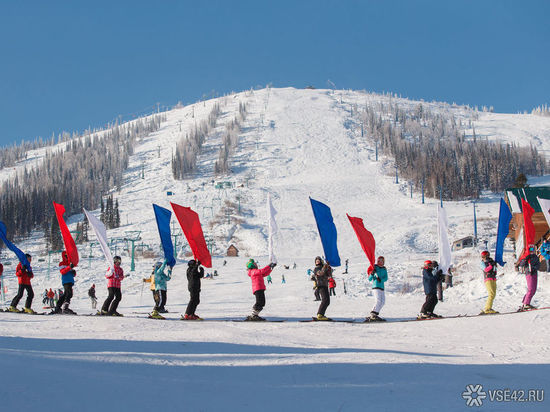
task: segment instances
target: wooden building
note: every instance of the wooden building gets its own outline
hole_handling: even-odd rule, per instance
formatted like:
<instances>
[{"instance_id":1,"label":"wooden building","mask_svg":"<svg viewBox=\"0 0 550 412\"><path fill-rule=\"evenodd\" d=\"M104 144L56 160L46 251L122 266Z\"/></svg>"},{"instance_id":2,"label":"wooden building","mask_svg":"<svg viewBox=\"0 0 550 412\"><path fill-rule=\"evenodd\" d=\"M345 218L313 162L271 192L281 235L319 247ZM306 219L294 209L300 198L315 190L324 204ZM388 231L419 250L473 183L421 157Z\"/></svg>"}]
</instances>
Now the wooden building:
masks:
<instances>
[{"instance_id":1,"label":"wooden building","mask_svg":"<svg viewBox=\"0 0 550 412\"><path fill-rule=\"evenodd\" d=\"M512 219L510 223L510 229L508 237L514 241L515 247L515 255L517 260L522 255L525 245L524 223L521 203L521 199L526 200L535 211L532 217L535 230L535 237L534 242L537 247L542 243L543 238L549 230L549 227L540 206L537 198L550 199L550 187L527 187L522 189L513 188L505 190L505 200L512 213Z\"/></svg>"},{"instance_id":2,"label":"wooden building","mask_svg":"<svg viewBox=\"0 0 550 412\"><path fill-rule=\"evenodd\" d=\"M238 250L232 243L227 250L226 256L238 257Z\"/></svg>"}]
</instances>

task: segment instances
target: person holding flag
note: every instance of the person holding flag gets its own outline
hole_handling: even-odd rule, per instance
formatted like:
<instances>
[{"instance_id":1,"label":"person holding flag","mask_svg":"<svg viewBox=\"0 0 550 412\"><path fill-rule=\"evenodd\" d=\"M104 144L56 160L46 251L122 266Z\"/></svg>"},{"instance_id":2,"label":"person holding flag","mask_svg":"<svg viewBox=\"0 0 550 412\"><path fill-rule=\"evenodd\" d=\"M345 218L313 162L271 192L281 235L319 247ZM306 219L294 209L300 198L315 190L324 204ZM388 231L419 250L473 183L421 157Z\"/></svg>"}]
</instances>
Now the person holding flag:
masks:
<instances>
[{"instance_id":1,"label":"person holding flag","mask_svg":"<svg viewBox=\"0 0 550 412\"><path fill-rule=\"evenodd\" d=\"M528 248L526 256L519 262L519 267L524 269L524 272L526 276L527 287L527 291L523 299L522 305L517 311L522 311L535 309L537 308L531 305L531 301L535 293L536 293L538 276L538 271L540 263L538 256L537 257L535 246L531 244Z\"/></svg>"},{"instance_id":2,"label":"person holding flag","mask_svg":"<svg viewBox=\"0 0 550 412\"><path fill-rule=\"evenodd\" d=\"M34 293L31 284L31 280L34 276L32 269L30 265L33 257L29 254L25 254L25 257L29 265L23 265L20 261L16 269L16 274L18 281L19 286L17 295L12 299L11 305L8 309L9 312L20 312L17 308L17 306L23 295L26 290L27 292L27 298L25 304L24 310L22 312L32 314L36 314L36 312L31 309L32 301L34 297Z\"/></svg>"},{"instance_id":3,"label":"person holding flag","mask_svg":"<svg viewBox=\"0 0 550 412\"><path fill-rule=\"evenodd\" d=\"M114 269L109 267L105 276L108 281L108 296L105 301L99 314L109 316L124 316L116 311L122 298L121 287L121 282L124 278L124 273L121 267L121 256L114 256Z\"/></svg>"},{"instance_id":4,"label":"person holding flag","mask_svg":"<svg viewBox=\"0 0 550 412\"><path fill-rule=\"evenodd\" d=\"M201 262L197 260L191 259L188 263L187 275L188 283L188 289L190 293L190 298L185 314L182 319L185 320L202 320L195 312L197 307L200 302L201 280L204 276L204 269L201 265Z\"/></svg>"},{"instance_id":5,"label":"person holding flag","mask_svg":"<svg viewBox=\"0 0 550 412\"><path fill-rule=\"evenodd\" d=\"M372 270L369 274L369 281L373 282L372 292L375 298L375 304L370 314L371 316L366 318L365 322L385 321L386 320L378 316L385 303L385 295L384 284L388 279L387 270L385 266L385 258L382 256L378 256L377 262Z\"/></svg>"},{"instance_id":6,"label":"person holding flag","mask_svg":"<svg viewBox=\"0 0 550 412\"><path fill-rule=\"evenodd\" d=\"M66 251L62 251L62 260L59 264L59 269L62 276L63 294L58 301L55 308L52 312L52 314L69 314L76 315L76 313L69 308L70 303L73 293L74 278L76 274L73 263L70 262L69 257Z\"/></svg>"}]
</instances>

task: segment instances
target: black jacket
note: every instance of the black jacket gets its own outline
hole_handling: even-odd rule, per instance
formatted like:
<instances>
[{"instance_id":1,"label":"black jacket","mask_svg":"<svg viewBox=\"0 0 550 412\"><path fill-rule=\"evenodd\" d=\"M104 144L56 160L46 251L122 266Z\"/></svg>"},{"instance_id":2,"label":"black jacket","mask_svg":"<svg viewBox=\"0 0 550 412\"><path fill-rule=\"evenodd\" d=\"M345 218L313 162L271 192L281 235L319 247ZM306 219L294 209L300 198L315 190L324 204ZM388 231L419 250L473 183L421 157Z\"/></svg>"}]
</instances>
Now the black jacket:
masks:
<instances>
[{"instance_id":1,"label":"black jacket","mask_svg":"<svg viewBox=\"0 0 550 412\"><path fill-rule=\"evenodd\" d=\"M201 283L200 279L204 277L204 268L200 266L196 265L190 265L187 270L188 288L189 291L200 291Z\"/></svg>"}]
</instances>

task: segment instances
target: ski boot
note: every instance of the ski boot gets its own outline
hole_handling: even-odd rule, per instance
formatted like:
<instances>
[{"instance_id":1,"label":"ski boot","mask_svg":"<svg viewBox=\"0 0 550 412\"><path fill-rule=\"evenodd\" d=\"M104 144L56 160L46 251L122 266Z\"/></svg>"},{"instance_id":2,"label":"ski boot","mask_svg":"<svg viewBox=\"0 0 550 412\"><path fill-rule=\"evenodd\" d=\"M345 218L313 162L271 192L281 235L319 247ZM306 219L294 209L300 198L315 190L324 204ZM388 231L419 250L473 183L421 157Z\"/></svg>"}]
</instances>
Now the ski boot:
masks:
<instances>
[{"instance_id":1,"label":"ski boot","mask_svg":"<svg viewBox=\"0 0 550 412\"><path fill-rule=\"evenodd\" d=\"M67 307L65 308L63 308L61 312L62 314L71 315L78 315L74 311Z\"/></svg>"},{"instance_id":2,"label":"ski boot","mask_svg":"<svg viewBox=\"0 0 550 412\"><path fill-rule=\"evenodd\" d=\"M33 309L29 308L26 308L25 306L24 311L24 313L31 314L37 314L37 311L36 313Z\"/></svg>"},{"instance_id":3,"label":"ski boot","mask_svg":"<svg viewBox=\"0 0 550 412\"><path fill-rule=\"evenodd\" d=\"M427 313L420 313L417 318L419 320L431 319L431 316Z\"/></svg>"},{"instance_id":4,"label":"ski boot","mask_svg":"<svg viewBox=\"0 0 550 412\"><path fill-rule=\"evenodd\" d=\"M265 321L266 319L256 314L255 314L248 316L246 319L246 321Z\"/></svg>"},{"instance_id":5,"label":"ski boot","mask_svg":"<svg viewBox=\"0 0 550 412\"><path fill-rule=\"evenodd\" d=\"M56 307L54 308L53 308L51 312L50 311L49 315L60 314L62 313L62 309Z\"/></svg>"},{"instance_id":6,"label":"ski boot","mask_svg":"<svg viewBox=\"0 0 550 412\"><path fill-rule=\"evenodd\" d=\"M108 312L103 310L99 310L96 315L99 316L108 316L109 314Z\"/></svg>"},{"instance_id":7,"label":"ski boot","mask_svg":"<svg viewBox=\"0 0 550 412\"><path fill-rule=\"evenodd\" d=\"M157 311L160 313L169 313L168 310L165 309L165 308L161 308Z\"/></svg>"},{"instance_id":8,"label":"ski boot","mask_svg":"<svg viewBox=\"0 0 550 412\"><path fill-rule=\"evenodd\" d=\"M485 309L481 311L480 315L493 314L498 314L499 312L494 310L494 309L490 308L492 309Z\"/></svg>"},{"instance_id":9,"label":"ski boot","mask_svg":"<svg viewBox=\"0 0 550 412\"><path fill-rule=\"evenodd\" d=\"M149 318L156 319L165 320L165 319L162 315L161 316L157 310L153 310L151 314L150 313Z\"/></svg>"},{"instance_id":10,"label":"ski boot","mask_svg":"<svg viewBox=\"0 0 550 412\"><path fill-rule=\"evenodd\" d=\"M430 318L443 318L443 316L433 313L429 313Z\"/></svg>"},{"instance_id":11,"label":"ski boot","mask_svg":"<svg viewBox=\"0 0 550 412\"><path fill-rule=\"evenodd\" d=\"M329 318L324 315L318 314L317 315L316 320L319 321L330 321L333 320Z\"/></svg>"},{"instance_id":12,"label":"ski boot","mask_svg":"<svg viewBox=\"0 0 550 412\"><path fill-rule=\"evenodd\" d=\"M368 316L365 321L366 322L381 322L386 321L386 320L378 316L379 314L376 312L372 311L369 318Z\"/></svg>"},{"instance_id":13,"label":"ski boot","mask_svg":"<svg viewBox=\"0 0 550 412\"><path fill-rule=\"evenodd\" d=\"M120 314L120 313L116 311L111 314L109 315L113 316L118 317L123 317L123 314Z\"/></svg>"},{"instance_id":14,"label":"ski boot","mask_svg":"<svg viewBox=\"0 0 550 412\"><path fill-rule=\"evenodd\" d=\"M19 310L14 306L10 306L7 310L8 312L19 313Z\"/></svg>"}]
</instances>

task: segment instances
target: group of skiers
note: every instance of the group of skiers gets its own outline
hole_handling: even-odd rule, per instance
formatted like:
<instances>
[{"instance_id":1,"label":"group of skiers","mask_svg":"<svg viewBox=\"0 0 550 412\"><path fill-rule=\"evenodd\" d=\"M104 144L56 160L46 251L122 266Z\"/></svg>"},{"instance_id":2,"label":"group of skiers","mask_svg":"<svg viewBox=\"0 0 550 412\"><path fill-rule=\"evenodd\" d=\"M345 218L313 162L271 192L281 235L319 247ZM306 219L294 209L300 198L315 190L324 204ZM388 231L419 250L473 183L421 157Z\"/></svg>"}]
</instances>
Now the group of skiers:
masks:
<instances>
[{"instance_id":1,"label":"group of skiers","mask_svg":"<svg viewBox=\"0 0 550 412\"><path fill-rule=\"evenodd\" d=\"M448 286L452 286L452 277L448 274L444 276L436 261L426 260L422 271L424 292L426 297L418 318L425 319L441 317L433 312L439 300L443 300L443 291L442 282L444 278ZM335 284L331 264L317 255L311 275L321 302L314 320L321 321L330 321L326 313ZM155 304L150 317L157 319L165 319L160 313L166 313L167 291L167 282L171 279L173 267L166 260L154 263L151 276L142 280L149 283ZM246 265L252 285L252 292L255 297L252 313L246 320L261 321L266 319L259 316L266 303L264 278L269 277L277 264L272 263L260 269L255 259L250 259ZM121 283L124 278L120 255L113 258L114 268L109 267L105 276L107 280L108 295L97 314L105 316L123 316L116 311L122 298ZM376 263L368 270L368 279L372 284L372 290L375 302L369 316L366 317L365 322L385 321L379 315L385 303L385 283L388 279L384 256L378 256ZM73 288L76 271L67 254L64 250L59 265L63 287L52 314L76 314L69 308L73 293ZM204 270L200 261L192 259L188 262L187 275L190 298L183 320L202 320L195 312L200 302L201 280L204 276ZM540 262L534 246L530 244L527 255L519 261L519 267L525 272L527 283L527 290L519 310L536 309L530 304L537 288L537 276ZM34 277L30 264L33 256L26 254L29 266L19 263L16 270L19 286L17 295L13 299L7 311L20 312L16 307L26 291L27 295L24 308L21 312L36 314L31 308L34 293L30 281ZM491 314L498 313L492 308L496 293L497 266L487 250L481 252L480 268L483 272L485 286L488 294L487 301L481 314ZM97 302L94 283L88 292L94 309ZM45 293L50 300L50 294L46 289Z\"/></svg>"}]
</instances>

